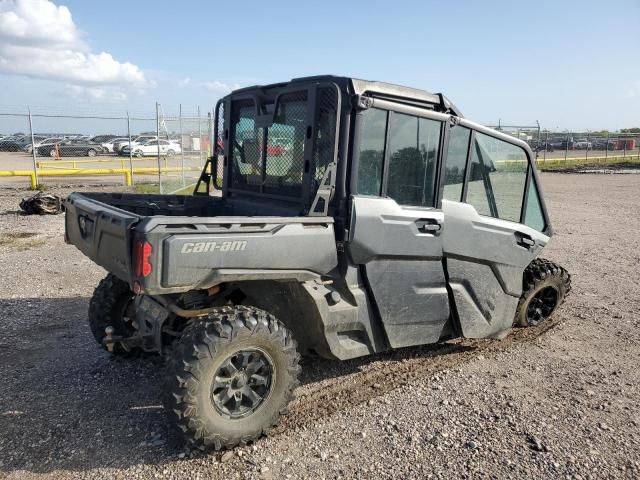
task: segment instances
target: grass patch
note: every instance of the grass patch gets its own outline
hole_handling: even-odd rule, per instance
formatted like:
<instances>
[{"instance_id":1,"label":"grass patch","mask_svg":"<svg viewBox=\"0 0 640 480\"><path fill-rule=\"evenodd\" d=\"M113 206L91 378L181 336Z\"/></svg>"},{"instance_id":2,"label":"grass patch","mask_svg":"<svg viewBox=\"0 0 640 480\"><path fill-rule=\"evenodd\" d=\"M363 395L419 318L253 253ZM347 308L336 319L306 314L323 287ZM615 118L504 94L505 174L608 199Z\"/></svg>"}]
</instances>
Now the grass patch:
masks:
<instances>
[{"instance_id":1,"label":"grass patch","mask_svg":"<svg viewBox=\"0 0 640 480\"><path fill-rule=\"evenodd\" d=\"M156 193L160 193L159 186L158 184L146 183L138 183L133 186L133 190L135 193L152 194Z\"/></svg>"},{"instance_id":2,"label":"grass patch","mask_svg":"<svg viewBox=\"0 0 640 480\"><path fill-rule=\"evenodd\" d=\"M545 160L539 158L536 162L537 168L545 171L556 170L560 170L575 167L583 167L604 168L614 166L628 166L632 168L636 168L640 166L640 159L636 156L609 156L611 157L572 158L547 159Z\"/></svg>"},{"instance_id":3,"label":"grass patch","mask_svg":"<svg viewBox=\"0 0 640 480\"><path fill-rule=\"evenodd\" d=\"M167 194L170 192L174 195L192 195L194 188L193 184L182 187L182 182L163 182L163 194ZM132 188L135 193L150 194L159 194L160 192L159 185L150 183L141 183L139 184L135 184Z\"/></svg>"}]
</instances>

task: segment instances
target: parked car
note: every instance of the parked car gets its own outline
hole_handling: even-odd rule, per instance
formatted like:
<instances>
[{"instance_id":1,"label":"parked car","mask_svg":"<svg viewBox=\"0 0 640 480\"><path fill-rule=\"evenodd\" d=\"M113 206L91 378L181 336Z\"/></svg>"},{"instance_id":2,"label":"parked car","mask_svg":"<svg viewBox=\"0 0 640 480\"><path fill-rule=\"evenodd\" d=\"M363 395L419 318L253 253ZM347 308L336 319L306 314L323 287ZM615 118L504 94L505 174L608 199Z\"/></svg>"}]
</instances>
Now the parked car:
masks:
<instances>
[{"instance_id":1,"label":"parked car","mask_svg":"<svg viewBox=\"0 0 640 480\"><path fill-rule=\"evenodd\" d=\"M90 138L91 141L95 143L100 143L100 144L108 142L116 138L121 138L120 136L111 134L106 134L108 135L98 135Z\"/></svg>"},{"instance_id":2,"label":"parked car","mask_svg":"<svg viewBox=\"0 0 640 480\"><path fill-rule=\"evenodd\" d=\"M574 149L574 141L572 137L567 138L563 137L561 138L557 138L549 139L547 143L555 149Z\"/></svg>"},{"instance_id":3,"label":"parked car","mask_svg":"<svg viewBox=\"0 0 640 480\"><path fill-rule=\"evenodd\" d=\"M529 143L531 147L534 152L538 152L543 151L551 152L555 151L553 146L550 142L542 140L541 141L535 140L531 140Z\"/></svg>"},{"instance_id":4,"label":"parked car","mask_svg":"<svg viewBox=\"0 0 640 480\"><path fill-rule=\"evenodd\" d=\"M22 136L11 136L0 140L0 151L13 152L17 152L23 150L24 146L30 142L30 137Z\"/></svg>"},{"instance_id":5,"label":"parked car","mask_svg":"<svg viewBox=\"0 0 640 480\"><path fill-rule=\"evenodd\" d=\"M160 155L165 156L171 156L178 153L181 153L181 147L179 144L171 142L167 140L157 140L153 139L143 144L139 144L131 147L133 156L139 157L148 156L154 156L158 154L158 144L160 147ZM129 147L127 144L121 151L123 155L129 155Z\"/></svg>"},{"instance_id":6,"label":"parked car","mask_svg":"<svg viewBox=\"0 0 640 480\"><path fill-rule=\"evenodd\" d=\"M36 149L42 146L53 145L62 141L63 141L63 137L40 137L40 140L38 140L38 137L35 137L35 145ZM33 145L30 143L23 148L26 153L32 153Z\"/></svg>"},{"instance_id":7,"label":"parked car","mask_svg":"<svg viewBox=\"0 0 640 480\"><path fill-rule=\"evenodd\" d=\"M50 145L41 146L37 150L38 155L54 157L58 155L63 156L87 156L92 157L101 153L105 153L105 149L99 144L82 139L66 139L60 142Z\"/></svg>"},{"instance_id":8,"label":"parked car","mask_svg":"<svg viewBox=\"0 0 640 480\"><path fill-rule=\"evenodd\" d=\"M594 147L593 146L592 142L586 139L579 139L574 142L573 148L574 146L574 149L583 150L590 150Z\"/></svg>"},{"instance_id":9,"label":"parked car","mask_svg":"<svg viewBox=\"0 0 640 480\"><path fill-rule=\"evenodd\" d=\"M157 136L147 135L141 135L134 138L132 136L131 146L141 145L151 140L157 139ZM129 138L124 139L126 140L115 142L112 150L116 153L122 153L122 149L129 146Z\"/></svg>"},{"instance_id":10,"label":"parked car","mask_svg":"<svg viewBox=\"0 0 640 480\"><path fill-rule=\"evenodd\" d=\"M593 143L593 149L598 150L609 150L609 151L618 149L617 148L617 142L614 140L610 140L603 139L599 140L595 140Z\"/></svg>"},{"instance_id":11,"label":"parked car","mask_svg":"<svg viewBox=\"0 0 640 480\"><path fill-rule=\"evenodd\" d=\"M128 137L114 137L114 138L106 140L103 142L101 142L102 147L106 149L106 151L110 153L116 153L115 146L118 143L122 143L122 147L128 145L129 139Z\"/></svg>"}]
</instances>

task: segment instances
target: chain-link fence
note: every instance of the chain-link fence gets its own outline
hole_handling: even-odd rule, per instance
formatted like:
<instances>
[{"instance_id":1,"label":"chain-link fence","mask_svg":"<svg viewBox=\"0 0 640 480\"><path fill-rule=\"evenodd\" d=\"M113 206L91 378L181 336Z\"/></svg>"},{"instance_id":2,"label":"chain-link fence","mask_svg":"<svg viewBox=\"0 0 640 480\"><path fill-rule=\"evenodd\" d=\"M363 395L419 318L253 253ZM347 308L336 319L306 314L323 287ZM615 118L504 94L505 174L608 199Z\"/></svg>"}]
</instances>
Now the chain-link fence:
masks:
<instances>
[{"instance_id":1,"label":"chain-link fence","mask_svg":"<svg viewBox=\"0 0 640 480\"><path fill-rule=\"evenodd\" d=\"M24 108L22 112L8 111L0 105L0 176L3 182L40 184L57 183L122 183L142 192L187 193L192 190L207 159L222 148L223 103L220 103L218 138L215 142L215 111L197 108L187 111L180 106L171 108L157 103L150 113L107 114L94 112L78 115L70 115L50 110ZM283 188L296 191L303 187L300 182L303 135L294 128L296 118L305 116L305 102L298 92L283 98L274 123L264 132L253 127L251 104L243 110L240 102L231 116L244 159L231 182L235 187L248 190L279 191ZM535 153L539 166L555 167L640 162L640 131L553 131L537 125L509 125L499 124L491 127L527 142ZM221 180L223 163L220 155L216 180ZM318 162L316 181L321 178L325 166ZM317 148L334 148L317 141ZM261 145L267 133L266 149ZM331 98L327 97L326 105L333 105ZM336 118L334 112L326 118Z\"/></svg>"},{"instance_id":2,"label":"chain-link fence","mask_svg":"<svg viewBox=\"0 0 640 480\"><path fill-rule=\"evenodd\" d=\"M49 183L72 183L121 182L139 191L168 193L187 191L192 188L210 152L211 124L211 112L183 115L179 106L175 115L166 115L161 105L157 105L154 113L142 115L108 115L94 114L70 115L26 110L22 113L0 111L0 177L14 177L17 182L31 181L32 187Z\"/></svg>"},{"instance_id":3,"label":"chain-link fence","mask_svg":"<svg viewBox=\"0 0 640 480\"><path fill-rule=\"evenodd\" d=\"M497 125L491 127L527 142L536 154L538 165L547 166L571 166L597 164L632 163L640 162L640 133L634 129L630 131L621 130L620 132L598 131L554 131L542 128L538 125L532 126Z\"/></svg>"}]
</instances>

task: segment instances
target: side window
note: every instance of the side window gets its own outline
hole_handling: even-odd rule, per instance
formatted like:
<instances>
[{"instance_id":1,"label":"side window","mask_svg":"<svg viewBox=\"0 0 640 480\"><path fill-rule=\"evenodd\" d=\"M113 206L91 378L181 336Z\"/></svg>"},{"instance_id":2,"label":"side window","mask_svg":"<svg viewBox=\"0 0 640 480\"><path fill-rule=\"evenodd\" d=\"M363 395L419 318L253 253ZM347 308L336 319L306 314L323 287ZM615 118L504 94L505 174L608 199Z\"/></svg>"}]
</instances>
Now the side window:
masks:
<instances>
[{"instance_id":1,"label":"side window","mask_svg":"<svg viewBox=\"0 0 640 480\"><path fill-rule=\"evenodd\" d=\"M363 112L363 122L361 135L360 152L358 168L357 191L360 194L371 195L380 195L382 178L384 152L386 128L387 112L382 110L372 108Z\"/></svg>"},{"instance_id":2,"label":"side window","mask_svg":"<svg viewBox=\"0 0 640 480\"><path fill-rule=\"evenodd\" d=\"M467 192L466 202L474 206L480 214L487 215L516 222L520 222L520 217L528 164L525 151L520 147L481 133L476 132L474 139Z\"/></svg>"},{"instance_id":3,"label":"side window","mask_svg":"<svg viewBox=\"0 0 640 480\"><path fill-rule=\"evenodd\" d=\"M532 175L530 175L527 196L524 223L528 226L542 232L546 226L538 192L536 184Z\"/></svg>"},{"instance_id":4,"label":"side window","mask_svg":"<svg viewBox=\"0 0 640 480\"><path fill-rule=\"evenodd\" d=\"M389 160L387 190L387 195L402 205L419 206L433 206L438 154L441 128L440 122L404 114L394 113L390 116L389 148Z\"/></svg>"},{"instance_id":5,"label":"side window","mask_svg":"<svg viewBox=\"0 0 640 480\"><path fill-rule=\"evenodd\" d=\"M467 128L459 126L455 126L450 131L447 156L445 164L445 172L443 198L447 200L456 201L460 201L461 199L465 177L465 169L469 146L469 142L471 131Z\"/></svg>"}]
</instances>

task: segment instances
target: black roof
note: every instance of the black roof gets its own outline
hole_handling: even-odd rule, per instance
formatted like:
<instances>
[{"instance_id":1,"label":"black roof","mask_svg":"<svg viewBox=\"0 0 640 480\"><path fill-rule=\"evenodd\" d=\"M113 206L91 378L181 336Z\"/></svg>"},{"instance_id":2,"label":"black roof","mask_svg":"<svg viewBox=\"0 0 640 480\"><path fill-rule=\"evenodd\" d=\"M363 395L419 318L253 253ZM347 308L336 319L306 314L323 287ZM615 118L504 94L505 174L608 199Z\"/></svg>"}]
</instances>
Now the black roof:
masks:
<instances>
[{"instance_id":1,"label":"black roof","mask_svg":"<svg viewBox=\"0 0 640 480\"><path fill-rule=\"evenodd\" d=\"M257 85L236 90L232 94L254 90L264 91L286 87L294 83L327 82L335 83L340 87L352 94L370 96L412 104L418 106L428 105L441 111L451 113L462 118L460 111L441 93L433 93L419 89L384 82L364 80L348 77L329 75L320 75L296 78L290 81L266 85Z\"/></svg>"}]
</instances>

